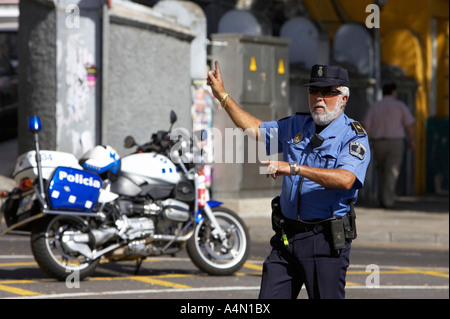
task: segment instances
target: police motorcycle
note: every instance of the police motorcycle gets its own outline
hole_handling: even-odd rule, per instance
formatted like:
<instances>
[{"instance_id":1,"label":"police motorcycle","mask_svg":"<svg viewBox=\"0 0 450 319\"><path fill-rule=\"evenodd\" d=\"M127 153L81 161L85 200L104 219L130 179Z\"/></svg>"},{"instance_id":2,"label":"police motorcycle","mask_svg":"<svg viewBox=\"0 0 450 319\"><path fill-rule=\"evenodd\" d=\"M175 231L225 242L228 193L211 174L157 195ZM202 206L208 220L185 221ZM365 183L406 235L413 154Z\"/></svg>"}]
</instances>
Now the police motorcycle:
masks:
<instances>
[{"instance_id":1,"label":"police motorcycle","mask_svg":"<svg viewBox=\"0 0 450 319\"><path fill-rule=\"evenodd\" d=\"M149 143L137 147L137 152L121 158L111 146L97 146L87 152L78 160L70 153L39 150L39 133L41 125L39 117L30 117L29 128L34 135L36 149L19 156L13 176L18 186L9 192L1 192L5 200L1 208L7 228L0 231L0 236L15 230L31 232L31 248L33 255L41 270L51 277L63 281L76 270L80 281L92 275L102 258L112 261L136 261L136 274L144 258L165 255L173 255L185 248L192 261L200 270L212 275L231 275L242 267L249 255L249 237L247 227L235 212L223 207L221 202L205 200L205 184L199 167L190 163L174 162L166 156L175 143L167 139L171 132L159 131ZM128 147L135 146L134 139L127 137ZM171 112L171 125L176 119L176 114ZM172 152L175 158L180 150ZM177 141L186 145L187 141Z\"/></svg>"}]
</instances>

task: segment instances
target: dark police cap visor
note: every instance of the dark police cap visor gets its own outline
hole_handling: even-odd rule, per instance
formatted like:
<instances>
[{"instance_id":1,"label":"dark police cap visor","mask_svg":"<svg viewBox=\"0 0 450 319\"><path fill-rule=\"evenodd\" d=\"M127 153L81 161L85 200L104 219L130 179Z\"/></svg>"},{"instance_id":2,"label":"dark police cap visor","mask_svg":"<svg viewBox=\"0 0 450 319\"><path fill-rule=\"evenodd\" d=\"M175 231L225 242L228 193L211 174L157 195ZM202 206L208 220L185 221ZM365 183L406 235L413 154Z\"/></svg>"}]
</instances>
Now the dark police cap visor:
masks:
<instances>
[{"instance_id":1,"label":"dark police cap visor","mask_svg":"<svg viewBox=\"0 0 450 319\"><path fill-rule=\"evenodd\" d=\"M312 67L311 71L310 82L302 86L316 86L320 87L333 86L345 86L349 87L350 85L347 70L339 66L335 66L319 65L317 64Z\"/></svg>"}]
</instances>

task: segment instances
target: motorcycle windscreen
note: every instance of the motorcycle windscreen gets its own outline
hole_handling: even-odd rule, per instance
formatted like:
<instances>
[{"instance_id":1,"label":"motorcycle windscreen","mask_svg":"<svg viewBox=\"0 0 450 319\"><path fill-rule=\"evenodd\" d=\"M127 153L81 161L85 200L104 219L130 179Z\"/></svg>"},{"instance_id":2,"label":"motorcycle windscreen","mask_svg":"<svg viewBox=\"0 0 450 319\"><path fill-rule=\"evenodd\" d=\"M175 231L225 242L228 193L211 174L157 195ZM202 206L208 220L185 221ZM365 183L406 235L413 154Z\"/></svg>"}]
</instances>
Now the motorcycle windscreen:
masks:
<instances>
[{"instance_id":1,"label":"motorcycle windscreen","mask_svg":"<svg viewBox=\"0 0 450 319\"><path fill-rule=\"evenodd\" d=\"M53 209L58 209L92 211L99 198L100 191L102 187L102 180L97 174L90 172L73 168L65 167L57 167L49 183L47 192L50 204Z\"/></svg>"}]
</instances>

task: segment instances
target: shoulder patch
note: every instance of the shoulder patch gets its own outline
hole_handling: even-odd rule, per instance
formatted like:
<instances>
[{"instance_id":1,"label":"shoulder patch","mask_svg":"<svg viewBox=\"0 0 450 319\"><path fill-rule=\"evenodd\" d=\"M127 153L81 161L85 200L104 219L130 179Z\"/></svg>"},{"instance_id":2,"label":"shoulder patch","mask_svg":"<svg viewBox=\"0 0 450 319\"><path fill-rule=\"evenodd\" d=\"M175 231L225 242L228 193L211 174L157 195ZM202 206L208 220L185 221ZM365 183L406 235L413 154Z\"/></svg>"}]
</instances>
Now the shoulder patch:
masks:
<instances>
[{"instance_id":1,"label":"shoulder patch","mask_svg":"<svg viewBox=\"0 0 450 319\"><path fill-rule=\"evenodd\" d=\"M360 135L366 135L366 133L364 129L361 124L357 121L353 121L352 123L351 121L351 124L353 128L359 136Z\"/></svg>"},{"instance_id":2,"label":"shoulder patch","mask_svg":"<svg viewBox=\"0 0 450 319\"><path fill-rule=\"evenodd\" d=\"M350 145L350 154L362 160L364 159L366 153L366 149L364 145L358 142L351 142Z\"/></svg>"}]
</instances>

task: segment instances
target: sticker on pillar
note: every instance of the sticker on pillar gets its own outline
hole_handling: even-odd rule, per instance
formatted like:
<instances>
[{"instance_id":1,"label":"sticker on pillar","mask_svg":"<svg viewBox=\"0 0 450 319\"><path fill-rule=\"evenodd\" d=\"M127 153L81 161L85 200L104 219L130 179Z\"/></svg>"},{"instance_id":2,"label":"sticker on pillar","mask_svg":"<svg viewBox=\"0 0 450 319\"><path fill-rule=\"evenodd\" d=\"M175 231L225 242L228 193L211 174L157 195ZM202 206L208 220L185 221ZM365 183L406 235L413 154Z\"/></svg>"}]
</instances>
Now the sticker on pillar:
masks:
<instances>
[{"instance_id":1,"label":"sticker on pillar","mask_svg":"<svg viewBox=\"0 0 450 319\"><path fill-rule=\"evenodd\" d=\"M278 74L285 74L285 70L284 63L283 59L280 59L278 65Z\"/></svg>"},{"instance_id":2,"label":"sticker on pillar","mask_svg":"<svg viewBox=\"0 0 450 319\"><path fill-rule=\"evenodd\" d=\"M287 84L286 80L283 80L281 84L281 95L282 97L286 97L287 93L286 95L286 88Z\"/></svg>"},{"instance_id":3,"label":"sticker on pillar","mask_svg":"<svg viewBox=\"0 0 450 319\"><path fill-rule=\"evenodd\" d=\"M254 56L251 57L251 58L249 70L253 72L256 72L257 71L257 67L256 60Z\"/></svg>"},{"instance_id":4,"label":"sticker on pillar","mask_svg":"<svg viewBox=\"0 0 450 319\"><path fill-rule=\"evenodd\" d=\"M260 79L262 83L265 83L267 79L266 73L264 72L263 71L260 75Z\"/></svg>"},{"instance_id":5,"label":"sticker on pillar","mask_svg":"<svg viewBox=\"0 0 450 319\"><path fill-rule=\"evenodd\" d=\"M91 89L95 87L97 80L97 67L94 65L87 64L86 66L87 74L87 79L88 87Z\"/></svg>"},{"instance_id":6,"label":"sticker on pillar","mask_svg":"<svg viewBox=\"0 0 450 319\"><path fill-rule=\"evenodd\" d=\"M249 78L247 81L247 91L252 91L252 82Z\"/></svg>"}]
</instances>

